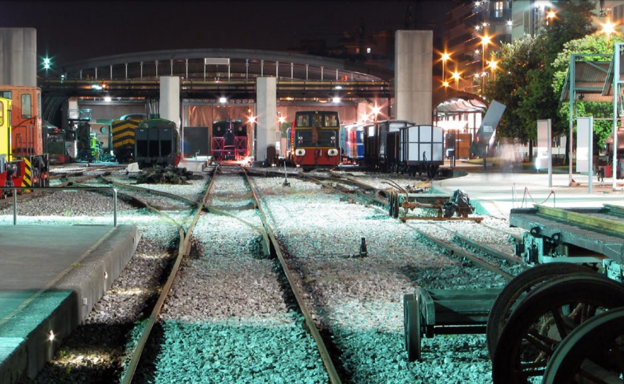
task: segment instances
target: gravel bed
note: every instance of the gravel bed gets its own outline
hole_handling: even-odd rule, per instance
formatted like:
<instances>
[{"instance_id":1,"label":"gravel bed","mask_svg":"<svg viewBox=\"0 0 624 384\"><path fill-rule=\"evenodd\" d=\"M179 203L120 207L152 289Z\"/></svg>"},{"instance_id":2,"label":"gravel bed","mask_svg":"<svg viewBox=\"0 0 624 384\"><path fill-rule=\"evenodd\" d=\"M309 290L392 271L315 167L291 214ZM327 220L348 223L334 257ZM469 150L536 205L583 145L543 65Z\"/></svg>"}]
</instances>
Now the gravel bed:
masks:
<instances>
[{"instance_id":1,"label":"gravel bed","mask_svg":"<svg viewBox=\"0 0 624 384\"><path fill-rule=\"evenodd\" d=\"M290 187L282 187L283 194L276 194L282 181L278 178L255 178L262 191L263 203L271 212L270 217L282 242L288 251L293 267L298 269L314 299L314 310L323 326L331 330L334 343L342 353L340 363L354 383L455 383L460 382L483 383L491 382L491 365L485 345L485 335L466 335L440 336L423 340L423 362L408 362L404 344L402 299L404 294L413 292L415 287L465 289L499 286L505 283L502 279L462 261L446 257L434 246L420 240L418 235L408 226L374 209L341 201L340 196L309 182L293 180ZM364 258L350 257L358 254L362 236L366 240L368 256Z\"/></svg>"},{"instance_id":2,"label":"gravel bed","mask_svg":"<svg viewBox=\"0 0 624 384\"><path fill-rule=\"evenodd\" d=\"M154 372L150 383L195 382L210 383L327 383L329 379L324 369L313 340L302 326L303 317L291 308L284 294L277 261L266 258L260 247L261 233L231 217L209 214L202 217L193 232L194 255L185 262L173 285L171 293L163 309L161 347L153 362ZM240 176L218 175L213 189L213 197L208 203L216 207L248 206L252 197ZM261 223L255 210L240 209L234 215L260 228Z\"/></svg>"},{"instance_id":3,"label":"gravel bed","mask_svg":"<svg viewBox=\"0 0 624 384\"><path fill-rule=\"evenodd\" d=\"M491 366L484 335L444 335L422 339L423 360L408 363L403 334L403 294L412 293L416 287L466 289L501 285L502 280L463 261L443 254L436 247L421 240L411 226L423 227L427 224L404 224L371 207L345 202L338 193L307 181L289 178L290 187L283 187L284 177L254 177L254 182L261 190L263 204L281 242L287 250L287 258L300 277L316 321L331 337L333 347L342 353L337 363L353 383L491 383ZM277 261L265 258L260 249L260 235L252 226L260 226L256 212L247 209L251 197L239 178L220 175L221 179L209 204L241 218L252 225L244 225L230 217L212 214L203 215L194 234L192 251L174 284L173 293L165 305L159 332L160 352L150 357L156 373L140 377L151 383L192 382L211 383L329 383L309 334L302 327L302 318L292 307L292 300L285 296ZM167 220L121 202L119 223L136 223L142 236L137 252L128 266L89 316L89 321L66 340L55 360L49 363L33 383L77 383L114 382L124 368L123 346L135 343L143 313L171 259L177 240L177 228ZM109 197L94 193L74 192L85 204L78 213L72 198L69 203L54 200L42 211L41 204L20 203L20 222L41 224L70 223L110 223ZM158 186L162 190L196 198L207 181L198 181L186 186ZM175 220L188 225L191 210L171 213ZM0 224L12 224L12 211L0 210ZM455 230L471 234L474 223L458 223ZM362 237L366 240L367 257L359 257ZM414 179L396 180L399 185L415 185ZM128 179L122 172L114 172L116 180ZM113 353L102 352L113 343ZM502 230L499 243L506 241Z\"/></svg>"}]
</instances>

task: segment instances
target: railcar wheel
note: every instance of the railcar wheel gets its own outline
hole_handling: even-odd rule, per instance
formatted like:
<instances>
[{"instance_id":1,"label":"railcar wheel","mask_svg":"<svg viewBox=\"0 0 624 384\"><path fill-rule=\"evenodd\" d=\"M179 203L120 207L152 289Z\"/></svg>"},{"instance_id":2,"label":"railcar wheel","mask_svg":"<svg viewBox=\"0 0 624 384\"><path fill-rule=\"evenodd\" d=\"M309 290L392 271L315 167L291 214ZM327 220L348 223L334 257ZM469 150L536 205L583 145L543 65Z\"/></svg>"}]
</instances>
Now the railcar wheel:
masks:
<instances>
[{"instance_id":1,"label":"railcar wheel","mask_svg":"<svg viewBox=\"0 0 624 384\"><path fill-rule=\"evenodd\" d=\"M486 330L486 335L488 350L491 357L493 357L499 337L507 320L510 315L512 310L525 295L539 285L555 277L568 274L585 272L590 273L595 273L591 268L576 264L560 262L543 264L531 268L521 273L505 285L495 300L489 313Z\"/></svg>"},{"instance_id":2,"label":"railcar wheel","mask_svg":"<svg viewBox=\"0 0 624 384\"><path fill-rule=\"evenodd\" d=\"M406 294L404 297L404 327L405 343L408 354L408 361L412 362L421 359L421 338L422 334L420 318L420 311L419 306L414 294Z\"/></svg>"},{"instance_id":3,"label":"railcar wheel","mask_svg":"<svg viewBox=\"0 0 624 384\"><path fill-rule=\"evenodd\" d=\"M621 378L624 373L624 307L602 313L594 317L572 331L556 349L546 369L544 376L543 383L550 384L587 383L601 383L622 382Z\"/></svg>"},{"instance_id":4,"label":"railcar wheel","mask_svg":"<svg viewBox=\"0 0 624 384\"><path fill-rule=\"evenodd\" d=\"M494 384L503 384L532 383L541 378L555 349L571 331L592 317L609 309L624 306L624 285L597 274L582 273L564 276L542 284L523 300L512 313L500 335L493 359L493 371L492 375Z\"/></svg>"}]
</instances>

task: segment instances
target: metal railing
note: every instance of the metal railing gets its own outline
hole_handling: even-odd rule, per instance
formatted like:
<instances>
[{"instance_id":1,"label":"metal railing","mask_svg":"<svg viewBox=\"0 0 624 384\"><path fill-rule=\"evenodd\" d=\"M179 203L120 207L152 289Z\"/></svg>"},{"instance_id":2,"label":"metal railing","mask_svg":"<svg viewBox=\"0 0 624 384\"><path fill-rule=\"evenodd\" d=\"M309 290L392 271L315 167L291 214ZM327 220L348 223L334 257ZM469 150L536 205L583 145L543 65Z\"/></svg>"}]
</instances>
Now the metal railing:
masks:
<instances>
[{"instance_id":1,"label":"metal railing","mask_svg":"<svg viewBox=\"0 0 624 384\"><path fill-rule=\"evenodd\" d=\"M112 190L113 196L113 226L117 228L117 189L114 187L0 187L0 191L12 191L13 201L12 203L13 207L13 225L17 225L17 191L20 190L53 190L67 190L78 191L76 190L85 191L95 191Z\"/></svg>"}]
</instances>

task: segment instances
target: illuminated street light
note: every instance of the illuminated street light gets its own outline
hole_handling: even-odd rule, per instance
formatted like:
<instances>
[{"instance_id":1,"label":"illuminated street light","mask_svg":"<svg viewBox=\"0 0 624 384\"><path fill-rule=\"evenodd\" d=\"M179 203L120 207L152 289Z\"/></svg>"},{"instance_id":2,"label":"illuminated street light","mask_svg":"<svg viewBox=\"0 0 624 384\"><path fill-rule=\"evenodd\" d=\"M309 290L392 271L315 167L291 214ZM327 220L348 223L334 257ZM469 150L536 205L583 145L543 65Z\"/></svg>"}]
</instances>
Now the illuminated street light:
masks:
<instances>
[{"instance_id":1,"label":"illuminated street light","mask_svg":"<svg viewBox=\"0 0 624 384\"><path fill-rule=\"evenodd\" d=\"M489 65L488 65L493 76L493 79L495 79L495 75L497 68L497 64L498 62L492 59L489 63Z\"/></svg>"},{"instance_id":2,"label":"illuminated street light","mask_svg":"<svg viewBox=\"0 0 624 384\"><path fill-rule=\"evenodd\" d=\"M481 72L484 73L485 71L485 57L487 46L491 41L491 37L486 34L481 37L482 51L481 49L482 57L482 68ZM485 80L483 76L481 78L481 93L483 96L484 88L484 82Z\"/></svg>"},{"instance_id":3,"label":"illuminated street light","mask_svg":"<svg viewBox=\"0 0 624 384\"><path fill-rule=\"evenodd\" d=\"M446 81L445 70L445 65L446 61L450 59L450 54L446 52L445 51L442 55L441 59L442 61L442 65L443 83L446 88L448 85Z\"/></svg>"},{"instance_id":4,"label":"illuminated street light","mask_svg":"<svg viewBox=\"0 0 624 384\"><path fill-rule=\"evenodd\" d=\"M452 78L455 80L456 84L456 88L458 91L458 84L461 77L460 78L460 73L457 71L456 71L452 73Z\"/></svg>"},{"instance_id":5,"label":"illuminated street light","mask_svg":"<svg viewBox=\"0 0 624 384\"><path fill-rule=\"evenodd\" d=\"M607 35L607 39L610 39L610 35L616 32L615 31L616 24L611 23L610 19L609 21L608 19L607 22L603 24L602 25L601 23L602 27L601 33L603 33Z\"/></svg>"},{"instance_id":6,"label":"illuminated street light","mask_svg":"<svg viewBox=\"0 0 624 384\"><path fill-rule=\"evenodd\" d=\"M51 67L51 59L47 57L46 56L43 60L43 68L47 70L49 70Z\"/></svg>"}]
</instances>

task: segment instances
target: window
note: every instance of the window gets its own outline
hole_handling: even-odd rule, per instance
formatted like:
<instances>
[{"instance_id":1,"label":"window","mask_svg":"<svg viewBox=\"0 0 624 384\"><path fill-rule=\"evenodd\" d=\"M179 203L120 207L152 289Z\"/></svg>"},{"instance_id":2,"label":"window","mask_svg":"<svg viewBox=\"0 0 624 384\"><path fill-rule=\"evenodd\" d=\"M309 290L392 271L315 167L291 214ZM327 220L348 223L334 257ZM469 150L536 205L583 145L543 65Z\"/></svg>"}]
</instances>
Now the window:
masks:
<instances>
[{"instance_id":1,"label":"window","mask_svg":"<svg viewBox=\"0 0 624 384\"><path fill-rule=\"evenodd\" d=\"M4 102L2 101L0 101L0 126L2 126L4 122Z\"/></svg>"},{"instance_id":2,"label":"window","mask_svg":"<svg viewBox=\"0 0 624 384\"><path fill-rule=\"evenodd\" d=\"M495 5L495 10L494 17L499 18L503 17L504 6L504 2L502 1L496 1L494 5Z\"/></svg>"},{"instance_id":3,"label":"window","mask_svg":"<svg viewBox=\"0 0 624 384\"><path fill-rule=\"evenodd\" d=\"M31 95L29 94L22 94L21 96L22 118L32 118L32 112Z\"/></svg>"}]
</instances>

